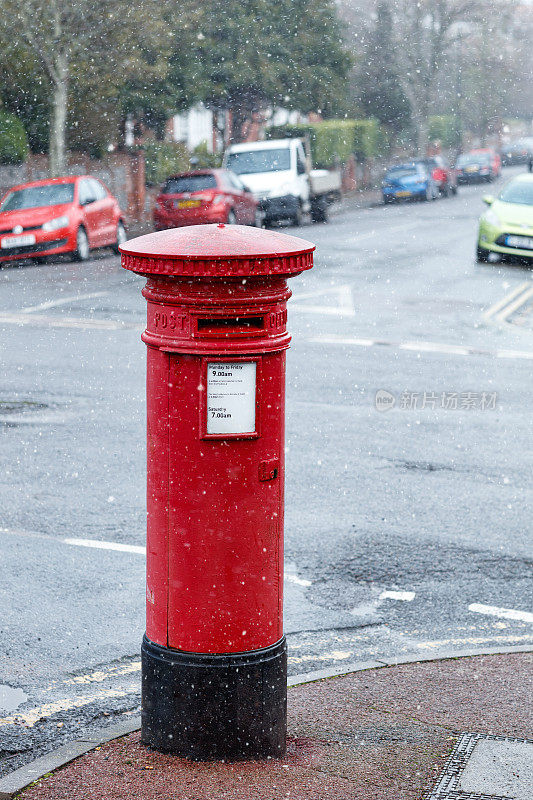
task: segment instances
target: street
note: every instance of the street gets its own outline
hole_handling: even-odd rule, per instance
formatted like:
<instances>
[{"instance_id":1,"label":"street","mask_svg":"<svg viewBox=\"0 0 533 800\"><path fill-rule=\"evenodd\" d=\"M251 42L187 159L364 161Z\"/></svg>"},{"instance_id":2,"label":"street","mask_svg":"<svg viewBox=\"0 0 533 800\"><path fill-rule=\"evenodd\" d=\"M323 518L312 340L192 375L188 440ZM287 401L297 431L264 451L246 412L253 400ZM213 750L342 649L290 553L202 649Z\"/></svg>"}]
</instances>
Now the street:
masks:
<instances>
[{"instance_id":1,"label":"street","mask_svg":"<svg viewBox=\"0 0 533 800\"><path fill-rule=\"evenodd\" d=\"M293 337L287 360L285 567L285 628L289 649L289 676L363 660L531 644L531 373L533 350L531 271L523 266L499 263L477 264L474 257L478 218L485 208L480 198L498 186L462 186L457 196L433 202L367 207L348 199L327 224L286 229L317 244L315 268L291 281L288 325ZM2 331L0 528L2 557L0 685L3 714L0 724L1 770L7 771L94 726L140 709L140 645L144 629L145 461L145 347L140 340L145 312L141 278L120 268L120 258L101 250L89 262L7 265L0 269L0 327ZM513 167L504 173L503 180L521 171Z\"/></svg>"}]
</instances>

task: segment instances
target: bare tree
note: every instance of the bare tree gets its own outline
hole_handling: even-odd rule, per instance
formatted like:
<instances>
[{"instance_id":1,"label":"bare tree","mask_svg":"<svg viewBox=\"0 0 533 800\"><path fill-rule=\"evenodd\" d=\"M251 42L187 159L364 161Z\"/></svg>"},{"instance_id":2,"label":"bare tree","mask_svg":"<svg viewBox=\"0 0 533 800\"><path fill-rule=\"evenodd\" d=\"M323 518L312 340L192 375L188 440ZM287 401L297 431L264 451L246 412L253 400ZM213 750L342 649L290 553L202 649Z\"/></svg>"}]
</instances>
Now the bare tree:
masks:
<instances>
[{"instance_id":1,"label":"bare tree","mask_svg":"<svg viewBox=\"0 0 533 800\"><path fill-rule=\"evenodd\" d=\"M448 55L456 37L474 28L486 13L493 13L493 3L486 0L396 0L393 6L396 24L396 49L401 87L410 103L412 119L415 130L417 152L421 157L427 153L430 113L436 107L435 97L439 73L443 70Z\"/></svg>"}]
</instances>

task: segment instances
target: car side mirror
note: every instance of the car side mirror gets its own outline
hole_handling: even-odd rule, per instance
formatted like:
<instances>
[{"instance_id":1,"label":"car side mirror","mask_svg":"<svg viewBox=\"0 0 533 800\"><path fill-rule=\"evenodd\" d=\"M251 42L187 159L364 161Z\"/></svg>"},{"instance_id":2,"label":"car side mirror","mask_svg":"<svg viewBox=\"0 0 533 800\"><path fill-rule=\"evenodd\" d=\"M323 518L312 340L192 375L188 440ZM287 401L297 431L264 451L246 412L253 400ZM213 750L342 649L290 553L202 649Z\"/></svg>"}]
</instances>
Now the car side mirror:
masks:
<instances>
[{"instance_id":1,"label":"car side mirror","mask_svg":"<svg viewBox=\"0 0 533 800\"><path fill-rule=\"evenodd\" d=\"M300 162L298 162L297 165L297 174L300 175L304 174L306 173L306 169L305 165Z\"/></svg>"},{"instance_id":2,"label":"car side mirror","mask_svg":"<svg viewBox=\"0 0 533 800\"><path fill-rule=\"evenodd\" d=\"M486 195L482 197L483 202L489 206L493 204L495 199L493 196L490 195Z\"/></svg>"}]
</instances>

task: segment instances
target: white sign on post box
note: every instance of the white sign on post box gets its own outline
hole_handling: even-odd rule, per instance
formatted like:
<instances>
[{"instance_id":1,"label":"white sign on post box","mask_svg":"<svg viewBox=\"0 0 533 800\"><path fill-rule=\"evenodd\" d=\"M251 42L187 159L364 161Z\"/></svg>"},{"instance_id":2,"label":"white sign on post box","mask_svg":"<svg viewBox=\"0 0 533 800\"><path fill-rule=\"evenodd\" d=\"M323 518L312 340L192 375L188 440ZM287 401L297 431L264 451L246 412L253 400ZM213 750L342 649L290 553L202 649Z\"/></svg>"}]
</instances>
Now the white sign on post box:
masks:
<instances>
[{"instance_id":1,"label":"white sign on post box","mask_svg":"<svg viewBox=\"0 0 533 800\"><path fill-rule=\"evenodd\" d=\"M253 433L255 429L256 391L256 362L216 363L207 363L207 434L224 434Z\"/></svg>"}]
</instances>

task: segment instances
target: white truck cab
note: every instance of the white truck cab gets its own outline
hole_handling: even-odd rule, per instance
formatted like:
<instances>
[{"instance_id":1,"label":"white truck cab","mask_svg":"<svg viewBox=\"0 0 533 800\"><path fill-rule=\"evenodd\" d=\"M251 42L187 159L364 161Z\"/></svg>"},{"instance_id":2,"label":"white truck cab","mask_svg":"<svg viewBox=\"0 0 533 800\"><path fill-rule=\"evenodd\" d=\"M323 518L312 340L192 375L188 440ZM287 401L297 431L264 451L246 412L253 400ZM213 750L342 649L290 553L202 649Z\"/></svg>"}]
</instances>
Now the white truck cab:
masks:
<instances>
[{"instance_id":1,"label":"white truck cab","mask_svg":"<svg viewBox=\"0 0 533 800\"><path fill-rule=\"evenodd\" d=\"M264 141L231 145L226 151L223 162L224 167L236 173L261 204L266 223L287 218L294 224L301 224L303 214L311 211L311 186L309 166L302 141L294 138Z\"/></svg>"}]
</instances>

